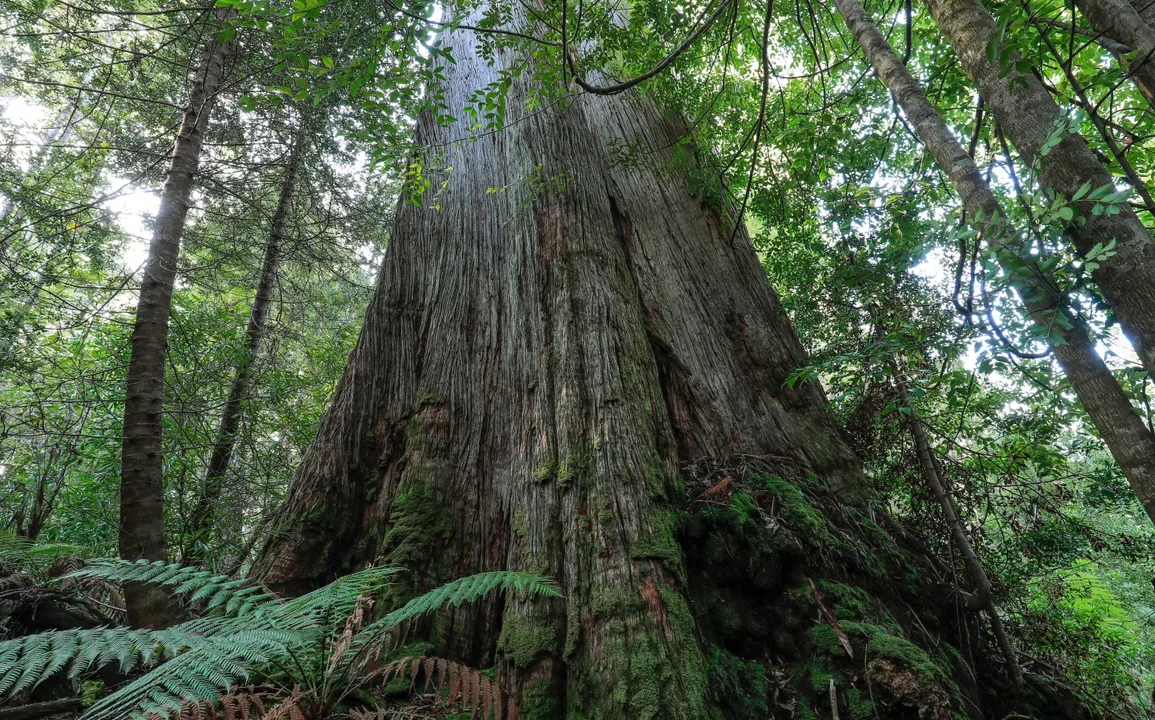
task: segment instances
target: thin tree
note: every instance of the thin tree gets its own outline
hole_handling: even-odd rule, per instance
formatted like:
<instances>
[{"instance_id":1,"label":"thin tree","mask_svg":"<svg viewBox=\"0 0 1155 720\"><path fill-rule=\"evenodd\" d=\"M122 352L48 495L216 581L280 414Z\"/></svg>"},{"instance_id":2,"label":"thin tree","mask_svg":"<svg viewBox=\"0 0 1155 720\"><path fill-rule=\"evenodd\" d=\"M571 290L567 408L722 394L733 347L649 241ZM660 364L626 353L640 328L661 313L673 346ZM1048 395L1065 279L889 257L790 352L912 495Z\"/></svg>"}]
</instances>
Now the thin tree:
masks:
<instances>
[{"instance_id":1,"label":"thin tree","mask_svg":"<svg viewBox=\"0 0 1155 720\"><path fill-rule=\"evenodd\" d=\"M1021 234L1008 223L1008 216L974 162L923 92L922 88L886 40L858 0L834 0L848 27L860 44L880 81L891 91L916 134L951 181L971 217L982 218L978 228L980 241L987 242L1012 277L1018 294L1033 321L1045 332L1057 359L1087 413L1130 482L1135 493L1155 523L1155 437L1135 412L1128 398L1095 347L1084 321L1071 311L1055 280L1039 268L1038 261L1025 252Z\"/></svg>"},{"instance_id":2,"label":"thin tree","mask_svg":"<svg viewBox=\"0 0 1155 720\"><path fill-rule=\"evenodd\" d=\"M1020 685L1024 680L1016 653L1006 633L994 602L993 589L980 558L970 542L965 527L960 519L940 471L941 468L917 410L911 401L906 385L896 366L892 366L895 371L894 377L904 406L908 412L907 417L922 473L939 505L953 542L960 555L975 587L976 592L966 598L965 605L970 610L987 612L992 632L1007 664L1010 675Z\"/></svg>"},{"instance_id":3,"label":"thin tree","mask_svg":"<svg viewBox=\"0 0 1155 720\"><path fill-rule=\"evenodd\" d=\"M317 129L307 118L302 120L293 137L281 180L277 203L271 218L258 282L245 331L243 347L218 424L217 437L211 454L202 489L196 500L186 531L190 544L184 562L201 565L209 548L210 536L214 527L216 510L221 498L243 414L243 404L252 382L253 364L268 330L268 321L292 204L302 166L307 134Z\"/></svg>"},{"instance_id":4,"label":"thin tree","mask_svg":"<svg viewBox=\"0 0 1155 720\"><path fill-rule=\"evenodd\" d=\"M1114 243L1114 255L1105 258L1092 275L1148 372L1155 371L1155 246L1137 215L1125 202L1116 206L1117 212L1094 212L1095 201L1073 198L1091 188L1110 186L1114 178L1081 136L1066 129L1058 107L1035 74L1019 71L1014 65L1018 58L1011 58L1011 67L1005 68L990 60L988 51L997 28L993 19L979 0L926 0L927 6L998 121L1027 164L1037 168L1040 184L1065 196L1080 215L1068 228L1077 251L1085 256Z\"/></svg>"},{"instance_id":5,"label":"thin tree","mask_svg":"<svg viewBox=\"0 0 1155 720\"><path fill-rule=\"evenodd\" d=\"M125 559L165 560L164 501L162 429L166 341L180 245L204 142L216 98L225 76L225 66L231 43L214 33L195 72L181 123L174 144L144 270L133 328L125 397L120 497L120 556ZM167 621L168 610L167 596L162 592L133 587L126 594L129 623L138 626L155 626Z\"/></svg>"}]
</instances>

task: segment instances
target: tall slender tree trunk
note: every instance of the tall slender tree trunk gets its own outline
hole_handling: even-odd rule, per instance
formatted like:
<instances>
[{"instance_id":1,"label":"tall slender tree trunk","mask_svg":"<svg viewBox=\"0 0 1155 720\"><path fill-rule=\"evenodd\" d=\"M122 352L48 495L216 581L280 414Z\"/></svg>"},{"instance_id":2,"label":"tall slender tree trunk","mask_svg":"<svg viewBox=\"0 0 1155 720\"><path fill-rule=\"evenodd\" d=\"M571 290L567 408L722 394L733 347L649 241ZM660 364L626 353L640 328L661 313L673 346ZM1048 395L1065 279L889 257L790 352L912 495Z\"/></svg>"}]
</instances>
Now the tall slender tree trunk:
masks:
<instances>
[{"instance_id":1,"label":"tall slender tree trunk","mask_svg":"<svg viewBox=\"0 0 1155 720\"><path fill-rule=\"evenodd\" d=\"M996 24L979 0L926 0L927 6L999 122L1027 164L1038 165L1041 184L1070 198L1088 181L1094 189L1114 182L1112 177L1081 136L1067 131L1048 152L1041 152L1062 114L1040 81L1031 73L1021 73L1012 67L1007 74L988 60L987 48ZM1116 242L1116 254L1104 260L1093 276L1147 370L1155 373L1155 245L1137 216L1126 203L1119 207L1119 213L1094 215L1091 202L1083 200L1073 203L1086 224L1073 223L1069 230L1078 251L1085 255L1099 243Z\"/></svg>"},{"instance_id":2,"label":"tall slender tree trunk","mask_svg":"<svg viewBox=\"0 0 1155 720\"><path fill-rule=\"evenodd\" d=\"M144 270L131 340L131 353L126 383L120 497L120 556L125 559L166 560L164 520L163 454L162 439L163 384L167 332L181 240L204 140L216 95L223 81L229 44L210 41L193 81L189 98L175 142ZM160 591L134 587L125 589L129 623L136 626L154 626L167 620L166 595Z\"/></svg>"},{"instance_id":3,"label":"tall slender tree trunk","mask_svg":"<svg viewBox=\"0 0 1155 720\"><path fill-rule=\"evenodd\" d=\"M967 599L967 608L974 610L985 610L990 620L992 632L1008 665L1010 674L1018 684L1024 680L1016 654L1003 627L998 611L993 601L993 589L980 559L970 542L965 528L959 517L940 471L940 467L917 410L911 402L907 388L896 369L895 376L903 403L909 411L908 420L923 475L940 507L953 543L961 556L976 590L975 594Z\"/></svg>"},{"instance_id":4,"label":"tall slender tree trunk","mask_svg":"<svg viewBox=\"0 0 1155 720\"><path fill-rule=\"evenodd\" d=\"M210 550L217 505L220 501L243 414L242 405L252 383L252 366L265 336L285 237L286 226L300 173L306 132L314 128L303 118L300 128L296 131L282 177L277 203L271 219L259 278L244 336L244 345L218 425L217 435L204 480L203 488L195 503L186 532L191 542L184 562L198 564L204 561L206 551Z\"/></svg>"},{"instance_id":5,"label":"tall slender tree trunk","mask_svg":"<svg viewBox=\"0 0 1155 720\"><path fill-rule=\"evenodd\" d=\"M883 84L891 90L917 135L947 174L968 211L983 218L979 237L990 244L1009 271L1008 254L1029 270L1014 272L1017 291L1033 321L1047 332L1053 351L1087 413L1127 477L1138 498L1155 523L1155 436L1144 424L1101 356L1096 352L1084 322L1067 310L1065 299L1052 278L1040 270L1037 261L1023 252L1024 238L1008 223L1007 216L974 162L929 101L919 85L857 0L834 0Z\"/></svg>"},{"instance_id":6,"label":"tall slender tree trunk","mask_svg":"<svg viewBox=\"0 0 1155 720\"><path fill-rule=\"evenodd\" d=\"M494 602L451 610L440 630L454 654L488 664L495 646L501 663L545 717L634 718L705 718L704 659L697 642L675 525L682 494L681 461L738 454L790 456L851 504L868 495L860 469L813 381L786 388L786 378L807 359L741 227L734 233L733 218L695 193L678 147L684 128L635 95L577 98L564 109L512 117L503 131L463 144L470 120L461 117L475 89L497 80L511 53L497 53L496 67L486 64L471 33L450 36L457 62L446 68L445 102L462 119L444 128L425 112L417 127L427 173L447 167L439 211L402 203L364 327L332 402L253 570L264 582L284 590L308 588L374 559L405 566L411 582L422 586L479 570L525 568L558 578L567 603ZM631 167L613 161L611 144L641 144L645 164ZM525 108L529 81L522 76L510 91L508 108Z\"/></svg>"},{"instance_id":7,"label":"tall slender tree trunk","mask_svg":"<svg viewBox=\"0 0 1155 720\"><path fill-rule=\"evenodd\" d=\"M1114 53L1126 72L1149 103L1155 106L1155 28L1149 25L1129 0L1076 0L1076 4L1096 32L1126 45L1134 56L1129 58L1120 53Z\"/></svg>"}]
</instances>

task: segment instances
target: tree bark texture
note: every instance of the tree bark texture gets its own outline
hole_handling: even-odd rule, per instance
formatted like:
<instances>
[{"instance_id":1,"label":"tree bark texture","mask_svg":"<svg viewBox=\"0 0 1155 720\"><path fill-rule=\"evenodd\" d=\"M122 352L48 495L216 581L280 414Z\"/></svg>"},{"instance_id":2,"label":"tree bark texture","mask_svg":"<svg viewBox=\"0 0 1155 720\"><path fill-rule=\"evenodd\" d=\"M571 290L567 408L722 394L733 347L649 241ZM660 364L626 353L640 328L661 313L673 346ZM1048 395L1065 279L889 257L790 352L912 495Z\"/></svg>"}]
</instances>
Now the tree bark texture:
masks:
<instances>
[{"instance_id":1,"label":"tree bark texture","mask_svg":"<svg viewBox=\"0 0 1155 720\"><path fill-rule=\"evenodd\" d=\"M1155 106L1155 31L1128 0L1077 0L1076 4L1096 32L1128 46L1134 57L1128 58L1121 54L1116 55L1126 72L1149 103Z\"/></svg>"},{"instance_id":2,"label":"tree bark texture","mask_svg":"<svg viewBox=\"0 0 1155 720\"><path fill-rule=\"evenodd\" d=\"M1129 0L1131 6L1150 26L1155 27L1155 0Z\"/></svg>"},{"instance_id":3,"label":"tree bark texture","mask_svg":"<svg viewBox=\"0 0 1155 720\"><path fill-rule=\"evenodd\" d=\"M951 181L968 211L976 215L981 210L980 237L998 251L1014 253L1032 272L1016 274L1019 281L1017 291L1033 321L1048 331L1055 355L1087 413L1111 451L1152 520L1155 521L1155 436L1144 424L1101 356L1096 352L1084 322L1066 309L1066 301L1053 279L1039 269L1037 262L1022 251L1020 235L1007 222L1007 215L974 162L928 100L925 93L857 0L834 0L880 80L890 89L914 130Z\"/></svg>"},{"instance_id":4,"label":"tree bark texture","mask_svg":"<svg viewBox=\"0 0 1155 720\"><path fill-rule=\"evenodd\" d=\"M126 383L120 498L120 556L125 559L166 560L164 525L163 451L162 442L163 382L167 334L180 245L202 149L216 95L222 83L229 44L211 41L193 80L188 101L174 145L143 276L131 340L131 353ZM129 623L135 626L152 626L165 621L167 605L164 592L131 587L126 594Z\"/></svg>"},{"instance_id":5,"label":"tree bark texture","mask_svg":"<svg viewBox=\"0 0 1155 720\"><path fill-rule=\"evenodd\" d=\"M926 0L926 5L961 60L963 66L1027 164L1037 165L1041 184L1070 198L1088 181L1094 189L1112 183L1113 178L1080 135L1064 132L1061 141L1046 154L1040 152L1061 116L1059 109L1036 76L1014 70L1000 78L1001 69L987 59L988 41L995 28L994 20L978 0ZM1072 203L1085 221L1085 225L1072 224L1069 231L1077 250L1085 256L1099 242L1105 246L1114 239L1117 253L1104 261L1092 275L1149 373L1155 370L1155 245L1137 216L1126 203L1120 206L1117 215L1094 215L1089 201Z\"/></svg>"},{"instance_id":6,"label":"tree bark texture","mask_svg":"<svg viewBox=\"0 0 1155 720\"><path fill-rule=\"evenodd\" d=\"M203 488L194 505L186 532L190 544L185 563L198 565L204 561L206 551L210 550L216 508L220 501L243 414L242 406L252 382L252 366L265 336L285 237L286 227L301 167L306 131L314 129L303 119L301 127L295 134L282 178L276 206L270 222L263 261L245 333L241 359L237 366L218 425L217 435L203 483Z\"/></svg>"},{"instance_id":7,"label":"tree bark texture","mask_svg":"<svg viewBox=\"0 0 1155 720\"><path fill-rule=\"evenodd\" d=\"M454 609L444 622L443 635L455 653L484 664L493 645L525 696L589 718L703 718L703 661L687 600L674 508L684 492L678 466L691 458L740 454L788 456L818 476L847 503L863 502L867 493L860 469L813 381L786 388L786 378L807 359L741 227L734 233L732 217L694 192L691 154L681 152L682 127L636 95L582 96L564 107L512 117L503 131L471 140L463 109L476 89L494 81L512 58L499 50L494 67L480 59L473 36L462 32L448 38L458 62L447 67L446 102L459 121L441 128L427 112L417 123L425 171L447 167L439 210L402 203L364 328L332 402L253 570L266 584L285 590L306 589L376 558L409 568L412 583L423 586L484 569L526 569L556 577L567 596L566 605L511 601ZM522 108L530 88L520 79L511 91L507 107ZM613 147L639 147L639 163L616 162Z\"/></svg>"}]
</instances>

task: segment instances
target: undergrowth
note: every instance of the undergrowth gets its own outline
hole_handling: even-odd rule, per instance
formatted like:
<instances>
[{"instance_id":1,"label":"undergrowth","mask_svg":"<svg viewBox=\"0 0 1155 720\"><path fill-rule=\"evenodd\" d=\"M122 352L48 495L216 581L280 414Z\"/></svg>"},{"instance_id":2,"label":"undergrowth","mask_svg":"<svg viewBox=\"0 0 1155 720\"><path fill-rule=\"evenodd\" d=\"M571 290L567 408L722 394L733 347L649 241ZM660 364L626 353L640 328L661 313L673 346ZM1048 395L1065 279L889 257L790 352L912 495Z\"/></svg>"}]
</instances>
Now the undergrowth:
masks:
<instances>
[{"instance_id":1,"label":"undergrowth","mask_svg":"<svg viewBox=\"0 0 1155 720\"><path fill-rule=\"evenodd\" d=\"M549 579L518 572L487 572L459 579L415 598L372 621L373 601L401 569L379 566L348 575L301 597L284 600L256 584L164 562L99 560L65 576L66 581L95 580L112 583L144 583L165 587L199 617L159 630L108 626L37 633L0 643L0 698L25 692L54 677L80 681L102 668L112 668L130 679L86 709L82 720L120 720L124 718L193 718L240 715L268 718L321 718L376 713L388 689L412 690L423 677L425 692L483 717L518 718L521 710L497 684L474 669L439 658L394 658L397 632L410 621L441 608L472 602L490 593L511 591L530 596L561 596Z\"/></svg>"}]
</instances>

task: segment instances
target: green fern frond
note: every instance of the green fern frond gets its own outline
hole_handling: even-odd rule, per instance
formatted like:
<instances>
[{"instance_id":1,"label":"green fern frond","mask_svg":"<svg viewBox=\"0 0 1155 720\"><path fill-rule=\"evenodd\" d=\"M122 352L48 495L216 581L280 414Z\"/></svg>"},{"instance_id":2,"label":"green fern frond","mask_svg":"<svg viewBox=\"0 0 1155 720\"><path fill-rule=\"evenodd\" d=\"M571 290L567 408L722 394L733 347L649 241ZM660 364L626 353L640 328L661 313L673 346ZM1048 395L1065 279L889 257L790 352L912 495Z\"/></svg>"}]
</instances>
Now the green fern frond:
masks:
<instances>
[{"instance_id":1,"label":"green fern frond","mask_svg":"<svg viewBox=\"0 0 1155 720\"><path fill-rule=\"evenodd\" d=\"M356 607L360 597L377 593L389 585L392 577L400 572L400 568L386 566L366 569L341 578L307 594L282 603L272 604L259 608L255 615L273 627L290 630L322 625L331 630L339 629Z\"/></svg>"},{"instance_id":2,"label":"green fern frond","mask_svg":"<svg viewBox=\"0 0 1155 720\"><path fill-rule=\"evenodd\" d=\"M379 622L394 627L419 616L446 606L456 606L474 601L496 590L504 591L513 590L532 596L563 597L560 590L552 580L531 574L508 571L497 571L476 574L449 583L415 598L402 607L388 614Z\"/></svg>"},{"instance_id":3,"label":"green fern frond","mask_svg":"<svg viewBox=\"0 0 1155 720\"><path fill-rule=\"evenodd\" d=\"M277 597L260 587L242 579L231 579L227 576L214 574L195 566L187 566L159 561L103 559L94 561L87 566L65 576L66 579L88 579L95 578L114 583L142 583L171 587L174 594L184 597L188 603L197 603L207 600L206 610L219 610L226 614L239 614L243 611L250 611L260 604L273 601Z\"/></svg>"},{"instance_id":4,"label":"green fern frond","mask_svg":"<svg viewBox=\"0 0 1155 720\"><path fill-rule=\"evenodd\" d=\"M65 556L87 554L87 549L79 545L63 544L36 544L26 538L11 534L0 532L0 568L16 571L35 573L46 568L59 558Z\"/></svg>"},{"instance_id":5,"label":"green fern frond","mask_svg":"<svg viewBox=\"0 0 1155 720\"><path fill-rule=\"evenodd\" d=\"M309 656L311 649L319 644L321 637L317 632L255 630L237 632L205 639L203 643L179 655L96 703L81 717L85 720L120 720L124 718L143 718L151 714L167 716L179 710L182 703L214 702L221 695L241 684L256 672L264 672L272 667L286 665L291 657L297 660Z\"/></svg>"},{"instance_id":6,"label":"green fern frond","mask_svg":"<svg viewBox=\"0 0 1155 720\"><path fill-rule=\"evenodd\" d=\"M403 606L364 628L353 641L346 656L348 660L342 665L347 669L352 668L365 657L365 652L380 644L389 632L412 619L447 606L456 606L474 601L494 591L514 590L530 596L553 597L564 597L557 585L550 579L532 574L509 571L495 571L472 575L446 584L411 600Z\"/></svg>"},{"instance_id":7,"label":"green fern frond","mask_svg":"<svg viewBox=\"0 0 1155 720\"><path fill-rule=\"evenodd\" d=\"M531 595L557 597L562 594L550 580L533 575L511 572L485 573L464 578L422 595L356 634L347 653L330 657L328 652L364 597L379 593L399 570L392 567L370 568L340 579L299 598L283 601L256 585L199 570L163 563L102 561L69 575L75 578L96 578L108 582L147 582L173 588L174 593L201 601L216 613L162 630L111 628L49 632L0 643L0 696L32 687L48 677L62 673L75 678L98 667L116 664L122 672L142 671L146 673L93 705L82 717L87 720L178 716L183 704L215 706L217 699L255 676L308 687L327 672L342 671L356 684L366 681L358 660L369 656L359 651L375 649L388 631L423 614L445 607L471 602L494 591L515 590Z\"/></svg>"},{"instance_id":8,"label":"green fern frond","mask_svg":"<svg viewBox=\"0 0 1155 720\"><path fill-rule=\"evenodd\" d=\"M153 666L183 651L202 643L203 639L179 631L118 628L96 628L46 632L18 638L0 643L0 697L34 687L44 680L67 668L67 675L74 678L88 671L116 663L122 672Z\"/></svg>"}]
</instances>

